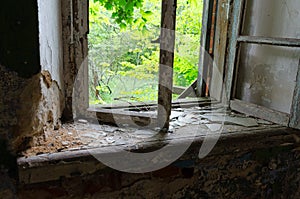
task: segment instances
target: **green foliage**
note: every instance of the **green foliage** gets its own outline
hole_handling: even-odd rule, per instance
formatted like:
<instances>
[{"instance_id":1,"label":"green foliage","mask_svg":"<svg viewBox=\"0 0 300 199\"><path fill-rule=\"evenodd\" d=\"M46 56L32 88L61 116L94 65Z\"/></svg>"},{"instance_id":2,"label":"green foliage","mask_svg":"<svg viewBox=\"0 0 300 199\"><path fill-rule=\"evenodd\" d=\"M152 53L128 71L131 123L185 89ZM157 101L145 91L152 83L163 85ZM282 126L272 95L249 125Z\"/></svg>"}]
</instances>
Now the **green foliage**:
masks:
<instances>
[{"instance_id":1,"label":"green foliage","mask_svg":"<svg viewBox=\"0 0 300 199\"><path fill-rule=\"evenodd\" d=\"M134 13L135 15L135 11L139 11L142 20L145 22L147 21L147 16L151 14L153 12L149 11L146 11L142 9L143 4L143 0L94 0L94 3L98 2L107 10L112 11L111 16L115 21L122 28L126 28L128 24L130 24L138 22L138 18L135 18Z\"/></svg>"},{"instance_id":2,"label":"green foliage","mask_svg":"<svg viewBox=\"0 0 300 199\"><path fill-rule=\"evenodd\" d=\"M150 41L157 39L160 33L160 12L161 0L114 0L110 1L106 0L90 0L90 33L88 37L89 43L89 74L90 96L90 103L97 104L125 101L152 101L157 99L157 92L159 57L159 44L154 44ZM178 2L175 57L174 64L174 85L187 86L197 78L197 68L200 40L202 1L197 4L197 0L184 0Z\"/></svg>"}]
</instances>

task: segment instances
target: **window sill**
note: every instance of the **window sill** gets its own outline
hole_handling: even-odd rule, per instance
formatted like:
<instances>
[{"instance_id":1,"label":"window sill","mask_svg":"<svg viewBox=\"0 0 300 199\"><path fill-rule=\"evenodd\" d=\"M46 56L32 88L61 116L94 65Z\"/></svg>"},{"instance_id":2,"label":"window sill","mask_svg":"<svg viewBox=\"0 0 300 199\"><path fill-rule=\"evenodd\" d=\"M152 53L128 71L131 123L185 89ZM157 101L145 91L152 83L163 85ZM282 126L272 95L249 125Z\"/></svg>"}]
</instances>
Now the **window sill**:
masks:
<instances>
[{"instance_id":1,"label":"window sill","mask_svg":"<svg viewBox=\"0 0 300 199\"><path fill-rule=\"evenodd\" d=\"M143 134L139 131L135 131L131 134L127 132L114 133L108 136L116 135L120 137L112 143L106 143L98 146L88 145L83 141L82 147L75 149L69 148L59 152L51 152L39 155L30 155L26 157L20 157L17 161L19 172L19 181L23 184L30 184L58 180L62 177L84 176L108 169L108 167L97 160L91 154L101 153L116 156L124 149L134 152L146 152L153 151L162 147L171 141L174 146L186 143L192 143L188 150L184 154L181 158L174 163L183 160L193 160L194 164L198 161L202 161L198 157L199 150L207 133L212 136L218 136L218 133L214 132L215 125L219 125L221 122L213 122L204 117L199 124L189 124L175 129L173 133L169 133L163 138L159 138ZM207 157L222 154L232 154L241 151L254 150L260 148L276 146L287 146L294 145L300 137L300 131L284 127L251 117L251 121L256 120L258 125L251 125L247 126L226 121L217 144ZM89 132L95 132L95 129L109 126L105 125L101 125L76 123L71 126L78 129L85 129ZM203 118L203 115L211 114L218 115L218 113L213 112L210 106L200 117ZM249 118L249 117L231 112L226 113L237 118ZM132 139L128 139L128 135L132 135ZM175 119L176 122L181 119ZM197 134L193 134L196 130Z\"/></svg>"}]
</instances>

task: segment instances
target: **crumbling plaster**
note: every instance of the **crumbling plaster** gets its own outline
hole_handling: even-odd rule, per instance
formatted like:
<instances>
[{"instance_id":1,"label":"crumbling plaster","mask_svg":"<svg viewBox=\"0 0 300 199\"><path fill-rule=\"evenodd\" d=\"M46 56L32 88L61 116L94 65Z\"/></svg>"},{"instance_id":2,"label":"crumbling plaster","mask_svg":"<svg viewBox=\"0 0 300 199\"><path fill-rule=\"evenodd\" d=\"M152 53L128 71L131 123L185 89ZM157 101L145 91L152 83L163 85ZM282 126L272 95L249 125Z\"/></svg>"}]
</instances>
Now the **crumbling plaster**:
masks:
<instances>
[{"instance_id":1,"label":"crumbling plaster","mask_svg":"<svg viewBox=\"0 0 300 199\"><path fill-rule=\"evenodd\" d=\"M43 71L30 79L26 81L26 86L22 90L20 94L19 98L21 102L19 108L16 113L18 120L17 125L14 130L15 134L13 141L13 145L14 149L18 150L22 150L32 143L31 142L35 140L35 135L40 135L44 132L45 128L49 128L56 129L60 127L60 120L62 109L62 103L60 103L62 98L62 94L56 81L52 80L50 73L47 71Z\"/></svg>"},{"instance_id":2,"label":"crumbling plaster","mask_svg":"<svg viewBox=\"0 0 300 199\"><path fill-rule=\"evenodd\" d=\"M8 140L10 149L16 152L25 148L34 140L34 135L41 135L44 131L45 128L59 128L60 124L60 118L63 106L59 103L63 97L58 85L56 81L52 80L50 73L48 71L44 71L28 79L19 77L17 73L8 70L1 65L0 70L2 75L0 79L0 88L2 92L0 92L0 109L1 113L0 120L0 128L1 132L0 135L1 139Z\"/></svg>"},{"instance_id":3,"label":"crumbling plaster","mask_svg":"<svg viewBox=\"0 0 300 199\"><path fill-rule=\"evenodd\" d=\"M63 88L63 58L62 33L61 1L57 0L38 0L38 7L39 33L39 46L41 72L26 81L25 85L19 95L20 102L19 109L15 112L18 119L16 127L14 130L13 147L16 150L21 150L27 147L31 142L35 140L35 135L40 135L44 132L45 128L59 128L64 101Z\"/></svg>"}]
</instances>

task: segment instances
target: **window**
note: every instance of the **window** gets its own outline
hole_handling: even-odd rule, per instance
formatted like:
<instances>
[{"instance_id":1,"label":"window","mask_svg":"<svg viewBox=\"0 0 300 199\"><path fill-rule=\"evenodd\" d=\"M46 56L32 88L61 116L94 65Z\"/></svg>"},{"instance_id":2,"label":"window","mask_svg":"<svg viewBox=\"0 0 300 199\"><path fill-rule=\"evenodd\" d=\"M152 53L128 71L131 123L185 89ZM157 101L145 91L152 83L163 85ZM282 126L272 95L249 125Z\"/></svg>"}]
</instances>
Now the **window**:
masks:
<instances>
[{"instance_id":1,"label":"window","mask_svg":"<svg viewBox=\"0 0 300 199\"><path fill-rule=\"evenodd\" d=\"M184 103L184 106L201 103L207 104L211 102L211 100L206 98L182 101L182 98L190 96L196 97L196 93L195 90L198 90L198 96L204 96L200 92L206 85L204 79L208 78L199 76L198 81L194 81L187 89L183 90L179 97L180 101L173 101L173 106L172 103L173 72L174 58L175 38L176 8L177 0L166 0L162 2L162 9L160 41L160 50L159 69L159 88L158 107L157 104L134 103L128 103L125 105L101 106L100 108L95 106L89 108L89 111L96 112L99 120L106 123L114 123L112 116L113 117L118 117L122 118L126 116L130 117L130 121L133 116L138 119L139 122L145 121L146 123L150 122L146 119L154 119L162 129L168 129L168 123L172 107L178 107L180 103ZM208 46L202 49L204 50L209 50L211 56L213 53L213 46L215 31L214 31L216 20L217 0L206 0L204 3L203 29L202 33L205 33L202 39L201 46ZM157 114L144 112L142 113L138 110L144 110L151 108L150 110L157 109ZM204 60L199 70L199 74L202 74ZM205 55L204 51L201 55L200 60L202 60ZM198 84L196 83L201 81L205 84ZM208 98L208 93L206 90L206 95ZM205 34L207 30L209 34Z\"/></svg>"},{"instance_id":2,"label":"window","mask_svg":"<svg viewBox=\"0 0 300 199\"><path fill-rule=\"evenodd\" d=\"M299 66L300 38L297 29L296 21L299 20L299 16L294 16L289 13L300 5L296 1L256 1L245 0L241 1L233 1L233 6L231 28L231 33L229 41L229 52L227 58L226 84L226 92L224 94L230 103L230 107L234 110L258 117L287 126L299 128L299 118L300 114L299 109L299 92L299 72L300 74ZM268 9L271 4L273 9Z\"/></svg>"},{"instance_id":3,"label":"window","mask_svg":"<svg viewBox=\"0 0 300 199\"><path fill-rule=\"evenodd\" d=\"M298 18L293 16L290 12L290 8L297 7L296 1L289 0L286 4L279 1L270 1L264 2L246 0L242 1L232 0L204 0L202 28L200 59L198 80L182 93L182 98L196 91L197 96L206 97L199 100L206 104L214 100L218 102L226 102L231 109L287 126L299 128L299 114L300 110L299 99L299 56L299 34L292 28L293 24L288 27L284 28L283 21L290 21L297 25ZM153 111L157 105L140 103L131 105L96 108L90 106L89 111L97 112L97 117L106 122L113 122L113 119L108 117L112 113L122 116L132 116L147 121L151 118L163 121L159 126L167 125L172 105L171 101L172 95L172 78L171 71L174 54L161 51L161 65L167 65L166 70L159 73L164 77L159 81L168 80L160 83L160 98L157 114L138 111L148 106ZM163 27L172 29L175 22L175 6L176 1L164 1L163 18L169 19L163 22ZM268 12L255 12L255 8L262 8L267 9L271 5L275 6L274 13L269 13L263 17L256 14ZM162 46L164 39L173 49L174 41L174 34L162 39ZM85 105L78 109L79 114L88 108L88 100L84 100ZM267 21L279 21L275 25L270 23L270 27L263 29ZM280 19L278 9L282 9L285 13L285 19ZM270 30L276 35L267 35L266 29ZM250 64L257 59L256 69ZM255 76L249 76L250 70L254 70ZM166 6L174 8L165 13ZM81 79L81 84L86 81L87 75L85 70L86 77ZM259 53L262 53L269 58L265 60ZM271 58L278 52L277 60ZM261 17L266 21L258 21ZM273 93L283 93L281 96ZM285 34L285 30L291 30ZM193 103L199 103L197 99ZM263 64L269 66L264 68Z\"/></svg>"}]
</instances>

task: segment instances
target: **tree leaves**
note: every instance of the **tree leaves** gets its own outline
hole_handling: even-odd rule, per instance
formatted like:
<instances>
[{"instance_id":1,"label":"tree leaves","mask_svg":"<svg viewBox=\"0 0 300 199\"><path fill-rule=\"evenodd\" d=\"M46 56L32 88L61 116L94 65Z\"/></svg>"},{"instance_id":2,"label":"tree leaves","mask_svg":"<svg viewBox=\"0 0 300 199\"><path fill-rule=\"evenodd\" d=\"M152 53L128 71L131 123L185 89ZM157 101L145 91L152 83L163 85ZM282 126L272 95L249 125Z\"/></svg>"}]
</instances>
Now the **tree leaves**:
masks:
<instances>
[{"instance_id":1,"label":"tree leaves","mask_svg":"<svg viewBox=\"0 0 300 199\"><path fill-rule=\"evenodd\" d=\"M89 46L89 72L90 100L94 103L99 103L112 102L115 98L132 99L144 101L157 100L157 83L159 60L159 45L150 42L158 37L160 32L160 0L124 0L90 0L90 32L88 36ZM200 41L201 18L198 14L202 12L202 7L196 7L192 2L197 0L184 0L178 2L175 60L174 65L174 84L180 86L187 86L197 77L198 71L197 67Z\"/></svg>"},{"instance_id":2,"label":"tree leaves","mask_svg":"<svg viewBox=\"0 0 300 199\"><path fill-rule=\"evenodd\" d=\"M98 2L108 10L113 12L111 16L119 26L123 29L127 27L127 25L131 25L134 21L134 13L135 9L138 9L142 7L143 5L143 0L94 0L94 2ZM143 13L149 14L150 12L147 11Z\"/></svg>"}]
</instances>

